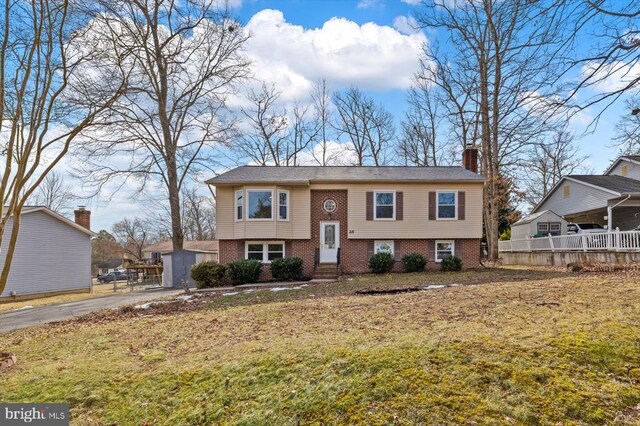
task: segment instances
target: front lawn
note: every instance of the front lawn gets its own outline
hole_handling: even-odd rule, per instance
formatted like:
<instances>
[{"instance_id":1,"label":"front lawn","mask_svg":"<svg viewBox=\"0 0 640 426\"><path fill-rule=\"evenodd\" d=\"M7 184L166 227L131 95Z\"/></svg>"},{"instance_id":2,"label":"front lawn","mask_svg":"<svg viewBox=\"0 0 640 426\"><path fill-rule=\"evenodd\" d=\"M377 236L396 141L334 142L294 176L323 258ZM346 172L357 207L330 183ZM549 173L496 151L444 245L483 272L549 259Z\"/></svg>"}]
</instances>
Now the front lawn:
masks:
<instances>
[{"instance_id":1,"label":"front lawn","mask_svg":"<svg viewBox=\"0 0 640 426\"><path fill-rule=\"evenodd\" d=\"M613 274L572 275L562 271L514 269L444 273L357 277L341 283L313 284L296 290L262 291L213 296L201 309L162 314L124 310L73 321L0 335L0 349L14 351L19 359L14 369L1 374L0 401L70 402L74 425L226 424L263 425L334 424L602 424L639 422L640 386L640 285L637 275ZM366 296L354 294L359 290L423 286L431 284L459 284L453 287L387 295Z\"/></svg>"}]
</instances>

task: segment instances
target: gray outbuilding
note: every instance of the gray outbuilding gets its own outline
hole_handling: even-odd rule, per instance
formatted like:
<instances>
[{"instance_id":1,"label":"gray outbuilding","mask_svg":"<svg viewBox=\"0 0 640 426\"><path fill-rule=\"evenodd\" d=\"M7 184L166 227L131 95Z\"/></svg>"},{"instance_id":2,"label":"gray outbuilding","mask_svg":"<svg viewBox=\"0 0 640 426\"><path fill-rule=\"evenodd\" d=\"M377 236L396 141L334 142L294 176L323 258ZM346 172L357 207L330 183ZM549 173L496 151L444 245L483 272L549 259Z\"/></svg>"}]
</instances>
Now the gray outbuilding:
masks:
<instances>
[{"instance_id":1,"label":"gray outbuilding","mask_svg":"<svg viewBox=\"0 0 640 426\"><path fill-rule=\"evenodd\" d=\"M162 255L163 267L163 287L168 288L182 288L184 280L188 283L189 287L195 287L195 283L190 274L191 268L198 263L209 260L214 260L209 252L205 251L189 250L177 250Z\"/></svg>"},{"instance_id":2,"label":"gray outbuilding","mask_svg":"<svg viewBox=\"0 0 640 426\"><path fill-rule=\"evenodd\" d=\"M551 234L552 236L563 235L567 235L567 221L557 214L550 210L546 210L532 214L511 225L511 240L517 240L530 238L536 235L547 235Z\"/></svg>"}]
</instances>

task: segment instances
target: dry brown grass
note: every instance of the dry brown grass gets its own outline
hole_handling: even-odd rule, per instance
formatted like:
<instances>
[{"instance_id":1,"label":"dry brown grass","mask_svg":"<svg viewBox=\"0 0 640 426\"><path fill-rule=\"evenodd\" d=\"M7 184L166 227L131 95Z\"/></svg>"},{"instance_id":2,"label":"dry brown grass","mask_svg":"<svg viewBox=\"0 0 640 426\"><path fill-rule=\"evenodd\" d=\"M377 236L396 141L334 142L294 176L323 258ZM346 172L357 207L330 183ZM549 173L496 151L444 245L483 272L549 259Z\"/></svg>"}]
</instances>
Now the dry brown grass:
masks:
<instances>
[{"instance_id":1,"label":"dry brown grass","mask_svg":"<svg viewBox=\"0 0 640 426\"><path fill-rule=\"evenodd\" d=\"M640 402L640 285L636 274L569 274L557 271L521 270L495 272L492 283L480 278L482 273L403 275L384 277L361 277L340 285L328 284L275 293L265 292L213 297L208 308L170 314L110 314L91 321L75 321L2 335L2 347L17 354L19 365L1 380L0 401L70 401L75 424L552 424L598 424L635 421L633 408ZM465 284L445 289L377 296L355 296L356 289L406 286L434 282Z\"/></svg>"}]
</instances>

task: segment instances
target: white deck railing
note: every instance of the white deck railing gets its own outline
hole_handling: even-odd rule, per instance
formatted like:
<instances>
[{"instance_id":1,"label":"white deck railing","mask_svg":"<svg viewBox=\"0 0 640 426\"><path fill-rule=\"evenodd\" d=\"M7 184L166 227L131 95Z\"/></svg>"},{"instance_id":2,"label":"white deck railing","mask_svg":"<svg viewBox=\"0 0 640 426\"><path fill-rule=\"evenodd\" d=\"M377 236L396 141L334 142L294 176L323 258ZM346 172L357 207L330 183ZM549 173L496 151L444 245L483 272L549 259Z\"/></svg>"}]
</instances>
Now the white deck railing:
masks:
<instances>
[{"instance_id":1,"label":"white deck railing","mask_svg":"<svg viewBox=\"0 0 640 426\"><path fill-rule=\"evenodd\" d=\"M523 239L506 241L499 241L499 252L506 252L561 251L640 251L640 231L613 231L611 232L564 235L560 236Z\"/></svg>"}]
</instances>

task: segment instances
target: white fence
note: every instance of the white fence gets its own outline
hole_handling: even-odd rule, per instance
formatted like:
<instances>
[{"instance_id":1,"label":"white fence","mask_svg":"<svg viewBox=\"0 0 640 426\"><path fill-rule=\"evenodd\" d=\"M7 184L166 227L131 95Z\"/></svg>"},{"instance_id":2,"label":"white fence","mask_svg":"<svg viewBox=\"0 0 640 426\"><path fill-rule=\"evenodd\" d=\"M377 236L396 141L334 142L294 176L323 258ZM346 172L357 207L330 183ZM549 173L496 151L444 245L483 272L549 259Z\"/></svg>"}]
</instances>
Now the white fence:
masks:
<instances>
[{"instance_id":1,"label":"white fence","mask_svg":"<svg viewBox=\"0 0 640 426\"><path fill-rule=\"evenodd\" d=\"M523 239L506 241L499 241L499 251L504 252L565 251L640 251L640 231L615 231L611 232L566 235L559 236Z\"/></svg>"}]
</instances>

